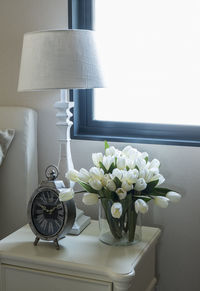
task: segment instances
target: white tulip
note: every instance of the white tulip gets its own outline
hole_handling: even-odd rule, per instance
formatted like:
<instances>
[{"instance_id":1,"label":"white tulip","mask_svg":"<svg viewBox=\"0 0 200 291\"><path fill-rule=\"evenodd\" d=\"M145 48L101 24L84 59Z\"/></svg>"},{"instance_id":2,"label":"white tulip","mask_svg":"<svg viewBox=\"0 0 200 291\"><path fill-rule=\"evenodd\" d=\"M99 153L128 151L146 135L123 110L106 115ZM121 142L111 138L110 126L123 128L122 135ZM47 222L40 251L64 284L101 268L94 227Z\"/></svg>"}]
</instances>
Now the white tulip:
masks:
<instances>
[{"instance_id":1,"label":"white tulip","mask_svg":"<svg viewBox=\"0 0 200 291\"><path fill-rule=\"evenodd\" d=\"M168 205L169 199L163 196L155 196L154 199L154 203L158 206L162 208L166 208Z\"/></svg>"},{"instance_id":2,"label":"white tulip","mask_svg":"<svg viewBox=\"0 0 200 291\"><path fill-rule=\"evenodd\" d=\"M141 153L140 157L143 159L145 159L149 157L148 153L146 152L142 152L144 153Z\"/></svg>"},{"instance_id":3,"label":"white tulip","mask_svg":"<svg viewBox=\"0 0 200 291\"><path fill-rule=\"evenodd\" d=\"M159 160L158 159L154 159L150 162L149 167L150 168L159 168L160 164Z\"/></svg>"},{"instance_id":4,"label":"white tulip","mask_svg":"<svg viewBox=\"0 0 200 291\"><path fill-rule=\"evenodd\" d=\"M138 156L139 155L139 151L138 151L132 147L130 146L126 146L122 151L123 154L131 160L135 160Z\"/></svg>"},{"instance_id":5,"label":"white tulip","mask_svg":"<svg viewBox=\"0 0 200 291\"><path fill-rule=\"evenodd\" d=\"M87 183L89 181L90 177L89 173L86 169L82 168L81 168L78 174L78 178L82 181Z\"/></svg>"},{"instance_id":6,"label":"white tulip","mask_svg":"<svg viewBox=\"0 0 200 291\"><path fill-rule=\"evenodd\" d=\"M148 206L146 202L142 199L137 199L135 202L135 209L136 213L141 212L139 213L146 214L144 213L148 212Z\"/></svg>"},{"instance_id":7,"label":"white tulip","mask_svg":"<svg viewBox=\"0 0 200 291\"><path fill-rule=\"evenodd\" d=\"M135 188L136 191L140 191L144 190L147 186L146 182L145 182L144 178L139 178L136 183L134 188Z\"/></svg>"},{"instance_id":8,"label":"white tulip","mask_svg":"<svg viewBox=\"0 0 200 291\"><path fill-rule=\"evenodd\" d=\"M122 151L127 157L129 152L129 151L133 148L129 145L125 147Z\"/></svg>"},{"instance_id":9,"label":"white tulip","mask_svg":"<svg viewBox=\"0 0 200 291\"><path fill-rule=\"evenodd\" d=\"M101 153L93 153L92 155L92 159L94 164L96 167L100 167L99 162L103 162L103 154Z\"/></svg>"},{"instance_id":10,"label":"white tulip","mask_svg":"<svg viewBox=\"0 0 200 291\"><path fill-rule=\"evenodd\" d=\"M102 185L101 181L97 179L92 178L88 181L90 185L93 189L98 191L102 189Z\"/></svg>"},{"instance_id":11,"label":"white tulip","mask_svg":"<svg viewBox=\"0 0 200 291\"><path fill-rule=\"evenodd\" d=\"M114 146L110 146L112 147L107 148L105 152L106 156L115 156L116 152L116 150Z\"/></svg>"},{"instance_id":12,"label":"white tulip","mask_svg":"<svg viewBox=\"0 0 200 291\"><path fill-rule=\"evenodd\" d=\"M104 156L103 159L103 164L107 171L108 170L109 170L110 167L113 162L114 164L114 160L115 161L113 156Z\"/></svg>"},{"instance_id":13,"label":"white tulip","mask_svg":"<svg viewBox=\"0 0 200 291\"><path fill-rule=\"evenodd\" d=\"M111 208L111 213L114 218L120 218L122 214L122 204L118 202L115 203L114 202Z\"/></svg>"},{"instance_id":14,"label":"white tulip","mask_svg":"<svg viewBox=\"0 0 200 291\"><path fill-rule=\"evenodd\" d=\"M69 188L61 190L61 192L59 194L59 200L63 202L63 201L67 201L72 199L74 196L74 192L72 188Z\"/></svg>"},{"instance_id":15,"label":"white tulip","mask_svg":"<svg viewBox=\"0 0 200 291\"><path fill-rule=\"evenodd\" d=\"M140 153L139 151L133 148L131 148L128 153L128 158L132 160L136 160L138 157Z\"/></svg>"},{"instance_id":16,"label":"white tulip","mask_svg":"<svg viewBox=\"0 0 200 291\"><path fill-rule=\"evenodd\" d=\"M124 180L123 182L122 180L122 185L121 186L125 191L129 191L133 189L133 185L128 183L128 182Z\"/></svg>"},{"instance_id":17,"label":"white tulip","mask_svg":"<svg viewBox=\"0 0 200 291\"><path fill-rule=\"evenodd\" d=\"M107 181L106 187L111 191L115 191L116 190L116 186L113 180L111 180L111 179Z\"/></svg>"},{"instance_id":18,"label":"white tulip","mask_svg":"<svg viewBox=\"0 0 200 291\"><path fill-rule=\"evenodd\" d=\"M132 160L128 158L126 160L126 166L130 169L134 169L136 165L135 162L135 160Z\"/></svg>"},{"instance_id":19,"label":"white tulip","mask_svg":"<svg viewBox=\"0 0 200 291\"><path fill-rule=\"evenodd\" d=\"M144 169L146 165L146 161L141 157L138 157L136 161L136 165L139 169L140 170Z\"/></svg>"},{"instance_id":20,"label":"white tulip","mask_svg":"<svg viewBox=\"0 0 200 291\"><path fill-rule=\"evenodd\" d=\"M104 173L102 169L96 167L92 167L89 171L89 174L91 178L95 179L99 179L99 180L103 177Z\"/></svg>"},{"instance_id":21,"label":"white tulip","mask_svg":"<svg viewBox=\"0 0 200 291\"><path fill-rule=\"evenodd\" d=\"M107 184L107 183L110 179L110 175L108 174L104 174L101 179L102 186L104 186L104 188Z\"/></svg>"},{"instance_id":22,"label":"white tulip","mask_svg":"<svg viewBox=\"0 0 200 291\"><path fill-rule=\"evenodd\" d=\"M122 171L116 168L113 170L113 171L111 176L113 180L116 176L120 181L122 179L123 173Z\"/></svg>"},{"instance_id":23,"label":"white tulip","mask_svg":"<svg viewBox=\"0 0 200 291\"><path fill-rule=\"evenodd\" d=\"M156 174L158 175L154 175L151 179L150 182L153 181L158 180L158 182L157 186L162 184L163 182L164 184L165 178L160 174Z\"/></svg>"},{"instance_id":24,"label":"white tulip","mask_svg":"<svg viewBox=\"0 0 200 291\"><path fill-rule=\"evenodd\" d=\"M127 171L125 175L124 176L125 180L130 184L136 183L137 179L139 175L139 173L137 169L133 169L135 170L131 170Z\"/></svg>"},{"instance_id":25,"label":"white tulip","mask_svg":"<svg viewBox=\"0 0 200 291\"><path fill-rule=\"evenodd\" d=\"M144 178L147 183L149 183L153 177L154 173L150 170L149 171L146 167L145 171L145 175Z\"/></svg>"},{"instance_id":26,"label":"white tulip","mask_svg":"<svg viewBox=\"0 0 200 291\"><path fill-rule=\"evenodd\" d=\"M166 196L171 202L175 202L175 203L180 201L181 197L182 196L178 193L177 192L169 191Z\"/></svg>"},{"instance_id":27,"label":"white tulip","mask_svg":"<svg viewBox=\"0 0 200 291\"><path fill-rule=\"evenodd\" d=\"M122 188L118 188L116 191L117 194L120 200L122 200L126 198L127 194L126 190L125 190Z\"/></svg>"},{"instance_id":28,"label":"white tulip","mask_svg":"<svg viewBox=\"0 0 200 291\"><path fill-rule=\"evenodd\" d=\"M66 178L72 181L77 182L78 180L78 176L79 172L74 169L70 170L66 173L65 177L66 175Z\"/></svg>"},{"instance_id":29,"label":"white tulip","mask_svg":"<svg viewBox=\"0 0 200 291\"><path fill-rule=\"evenodd\" d=\"M82 202L87 205L93 205L98 203L98 195L94 193L85 193L82 199Z\"/></svg>"},{"instance_id":30,"label":"white tulip","mask_svg":"<svg viewBox=\"0 0 200 291\"><path fill-rule=\"evenodd\" d=\"M117 167L120 171L121 170L125 169L126 165L126 159L122 157L118 157L117 160Z\"/></svg>"},{"instance_id":31,"label":"white tulip","mask_svg":"<svg viewBox=\"0 0 200 291\"><path fill-rule=\"evenodd\" d=\"M145 179L146 174L146 170L148 169L144 168L139 170L139 174L138 178L144 178Z\"/></svg>"}]
</instances>

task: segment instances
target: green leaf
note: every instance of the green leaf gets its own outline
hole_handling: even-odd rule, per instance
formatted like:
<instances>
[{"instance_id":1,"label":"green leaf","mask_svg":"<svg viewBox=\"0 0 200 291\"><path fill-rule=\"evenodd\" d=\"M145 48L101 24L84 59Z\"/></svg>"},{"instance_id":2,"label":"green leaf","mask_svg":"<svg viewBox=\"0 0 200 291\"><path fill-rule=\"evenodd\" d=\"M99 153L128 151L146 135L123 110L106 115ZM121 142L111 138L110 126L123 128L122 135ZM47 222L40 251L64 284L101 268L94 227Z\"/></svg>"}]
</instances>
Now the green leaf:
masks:
<instances>
[{"instance_id":1,"label":"green leaf","mask_svg":"<svg viewBox=\"0 0 200 291\"><path fill-rule=\"evenodd\" d=\"M112 173L112 172L116 167L114 163L113 162L109 168L108 173Z\"/></svg>"},{"instance_id":2,"label":"green leaf","mask_svg":"<svg viewBox=\"0 0 200 291\"><path fill-rule=\"evenodd\" d=\"M135 195L134 198L141 199L145 201L146 202L150 201L151 199L152 201L152 198L148 196L140 195Z\"/></svg>"},{"instance_id":3,"label":"green leaf","mask_svg":"<svg viewBox=\"0 0 200 291\"><path fill-rule=\"evenodd\" d=\"M147 194L153 193L152 192L156 186L158 184L159 180L154 180L156 181L153 181L147 184L146 190L145 188L142 192L142 193Z\"/></svg>"},{"instance_id":4,"label":"green leaf","mask_svg":"<svg viewBox=\"0 0 200 291\"><path fill-rule=\"evenodd\" d=\"M94 189L88 184L84 182L80 181L78 182L87 192L91 193L95 193L98 194L98 191Z\"/></svg>"},{"instance_id":5,"label":"green leaf","mask_svg":"<svg viewBox=\"0 0 200 291\"><path fill-rule=\"evenodd\" d=\"M153 192L151 194L155 196L166 196L166 194L170 191L172 191L170 189L166 188L154 188Z\"/></svg>"},{"instance_id":6,"label":"green leaf","mask_svg":"<svg viewBox=\"0 0 200 291\"><path fill-rule=\"evenodd\" d=\"M107 141L105 139L104 144L105 148L105 152L108 147L109 149L109 145Z\"/></svg>"},{"instance_id":7,"label":"green leaf","mask_svg":"<svg viewBox=\"0 0 200 291\"><path fill-rule=\"evenodd\" d=\"M102 162L99 162L99 165L102 170L103 168L103 170L105 174L109 172L108 171L105 167Z\"/></svg>"},{"instance_id":8,"label":"green leaf","mask_svg":"<svg viewBox=\"0 0 200 291\"><path fill-rule=\"evenodd\" d=\"M148 157L149 156L145 157L146 164L148 161Z\"/></svg>"},{"instance_id":9,"label":"green leaf","mask_svg":"<svg viewBox=\"0 0 200 291\"><path fill-rule=\"evenodd\" d=\"M115 176L114 180L113 180L117 188L120 188L122 183L117 176L116 178Z\"/></svg>"},{"instance_id":10,"label":"green leaf","mask_svg":"<svg viewBox=\"0 0 200 291\"><path fill-rule=\"evenodd\" d=\"M126 169L128 172L130 168L127 166L126 165Z\"/></svg>"}]
</instances>

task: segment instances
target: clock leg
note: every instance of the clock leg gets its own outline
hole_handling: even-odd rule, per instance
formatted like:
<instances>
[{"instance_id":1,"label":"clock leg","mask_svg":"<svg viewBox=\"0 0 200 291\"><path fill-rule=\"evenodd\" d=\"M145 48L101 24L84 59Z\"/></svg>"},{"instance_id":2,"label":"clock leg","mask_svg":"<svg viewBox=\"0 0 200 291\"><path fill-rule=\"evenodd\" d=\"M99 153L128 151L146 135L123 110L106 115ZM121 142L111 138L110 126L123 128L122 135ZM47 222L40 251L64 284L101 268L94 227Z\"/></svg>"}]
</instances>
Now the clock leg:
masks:
<instances>
[{"instance_id":1,"label":"clock leg","mask_svg":"<svg viewBox=\"0 0 200 291\"><path fill-rule=\"evenodd\" d=\"M34 243L33 243L35 247L38 243L40 238L38 237L36 237Z\"/></svg>"},{"instance_id":2,"label":"clock leg","mask_svg":"<svg viewBox=\"0 0 200 291\"><path fill-rule=\"evenodd\" d=\"M54 242L56 246L56 249L59 250L60 248L58 243L58 239L55 239Z\"/></svg>"}]
</instances>

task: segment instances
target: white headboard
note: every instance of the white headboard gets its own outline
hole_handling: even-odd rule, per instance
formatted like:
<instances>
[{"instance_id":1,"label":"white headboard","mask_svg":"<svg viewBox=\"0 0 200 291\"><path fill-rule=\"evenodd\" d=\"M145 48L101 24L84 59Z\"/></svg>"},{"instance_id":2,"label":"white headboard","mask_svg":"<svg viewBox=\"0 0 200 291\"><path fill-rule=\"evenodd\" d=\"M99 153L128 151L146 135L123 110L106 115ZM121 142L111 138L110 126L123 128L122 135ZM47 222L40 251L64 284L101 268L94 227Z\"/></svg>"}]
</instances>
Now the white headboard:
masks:
<instances>
[{"instance_id":1,"label":"white headboard","mask_svg":"<svg viewBox=\"0 0 200 291\"><path fill-rule=\"evenodd\" d=\"M37 113L32 109L21 107L0 107L0 129L9 129L7 128L15 129L15 135L9 149L6 157L0 167L0 239L17 229L26 223L27 219L26 210L26 205L31 194L38 185L37 151Z\"/></svg>"}]
</instances>

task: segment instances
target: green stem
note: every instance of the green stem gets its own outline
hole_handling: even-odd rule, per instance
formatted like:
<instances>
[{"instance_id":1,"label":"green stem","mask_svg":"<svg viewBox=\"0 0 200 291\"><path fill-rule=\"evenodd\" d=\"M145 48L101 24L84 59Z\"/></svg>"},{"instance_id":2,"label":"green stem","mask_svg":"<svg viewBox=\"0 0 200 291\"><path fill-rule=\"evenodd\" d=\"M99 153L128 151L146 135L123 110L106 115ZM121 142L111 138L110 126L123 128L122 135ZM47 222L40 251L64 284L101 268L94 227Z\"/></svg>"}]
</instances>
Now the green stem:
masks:
<instances>
[{"instance_id":1,"label":"green stem","mask_svg":"<svg viewBox=\"0 0 200 291\"><path fill-rule=\"evenodd\" d=\"M130 203L131 202L127 212L127 219L129 234L129 242L132 242L134 240L136 225L137 218L137 214L135 210L134 204L132 203L134 203L132 197L132 195L129 195L128 199L129 199Z\"/></svg>"},{"instance_id":2,"label":"green stem","mask_svg":"<svg viewBox=\"0 0 200 291\"><path fill-rule=\"evenodd\" d=\"M122 233L121 229L119 225L119 220L115 218L112 217L111 210L112 202L110 200L106 199L101 199L101 202L104 209L107 221L109 225L110 230L114 238L118 240L119 239L122 237Z\"/></svg>"}]
</instances>

